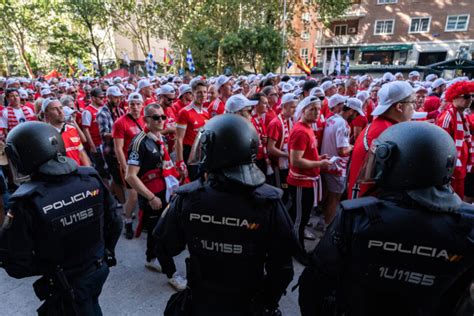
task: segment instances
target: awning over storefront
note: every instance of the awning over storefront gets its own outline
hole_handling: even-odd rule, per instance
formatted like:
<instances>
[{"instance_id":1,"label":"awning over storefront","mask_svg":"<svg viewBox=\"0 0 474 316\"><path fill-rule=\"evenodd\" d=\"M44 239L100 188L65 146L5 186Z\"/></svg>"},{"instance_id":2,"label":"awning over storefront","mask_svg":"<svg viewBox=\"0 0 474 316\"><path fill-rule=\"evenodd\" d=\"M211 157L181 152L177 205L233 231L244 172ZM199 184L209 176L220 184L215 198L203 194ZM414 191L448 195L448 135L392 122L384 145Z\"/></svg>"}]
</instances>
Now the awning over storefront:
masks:
<instances>
[{"instance_id":1,"label":"awning over storefront","mask_svg":"<svg viewBox=\"0 0 474 316\"><path fill-rule=\"evenodd\" d=\"M398 45L377 45L363 46L359 47L360 52L375 51L404 51L409 50L413 48L413 44L402 44Z\"/></svg>"},{"instance_id":2,"label":"awning over storefront","mask_svg":"<svg viewBox=\"0 0 474 316\"><path fill-rule=\"evenodd\" d=\"M453 70L460 69L465 70L469 69L470 70L474 70L474 61L472 61L460 58L456 58L458 59L453 59L433 64L426 66L427 68L441 71L444 70Z\"/></svg>"}]
</instances>

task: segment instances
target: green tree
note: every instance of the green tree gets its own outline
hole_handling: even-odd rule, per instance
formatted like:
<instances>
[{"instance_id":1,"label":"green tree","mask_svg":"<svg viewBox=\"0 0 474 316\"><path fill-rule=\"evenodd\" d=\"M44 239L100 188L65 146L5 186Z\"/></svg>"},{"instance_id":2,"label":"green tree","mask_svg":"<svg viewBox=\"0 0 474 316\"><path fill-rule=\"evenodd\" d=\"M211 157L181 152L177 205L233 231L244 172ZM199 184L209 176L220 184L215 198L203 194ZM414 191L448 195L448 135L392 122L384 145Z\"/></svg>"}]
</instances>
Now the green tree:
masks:
<instances>
[{"instance_id":1,"label":"green tree","mask_svg":"<svg viewBox=\"0 0 474 316\"><path fill-rule=\"evenodd\" d=\"M73 24L78 28L82 28L85 32L78 32L81 36L82 43L92 48L92 54L95 58L100 75L103 75L104 69L102 58L102 52L108 36L112 28L112 24L110 22L110 18L107 14L105 3L103 1L89 0L63 0L57 3L56 8L61 12L68 15L71 19Z\"/></svg>"},{"instance_id":2,"label":"green tree","mask_svg":"<svg viewBox=\"0 0 474 316\"><path fill-rule=\"evenodd\" d=\"M46 25L44 24L46 13L43 9L42 6L34 2L12 1L4 0L0 2L0 26L11 40L16 49L29 77L34 78L34 72L31 63L31 56L28 51L30 46L37 44L41 37L47 34L46 30Z\"/></svg>"},{"instance_id":3,"label":"green tree","mask_svg":"<svg viewBox=\"0 0 474 316\"><path fill-rule=\"evenodd\" d=\"M148 0L136 1L138 0L122 1L109 1L111 0L105 2L107 13L111 20L113 28L137 44L145 56L151 51L151 39L156 36L157 38L163 36L160 17L156 13L160 8L158 1Z\"/></svg>"}]
</instances>

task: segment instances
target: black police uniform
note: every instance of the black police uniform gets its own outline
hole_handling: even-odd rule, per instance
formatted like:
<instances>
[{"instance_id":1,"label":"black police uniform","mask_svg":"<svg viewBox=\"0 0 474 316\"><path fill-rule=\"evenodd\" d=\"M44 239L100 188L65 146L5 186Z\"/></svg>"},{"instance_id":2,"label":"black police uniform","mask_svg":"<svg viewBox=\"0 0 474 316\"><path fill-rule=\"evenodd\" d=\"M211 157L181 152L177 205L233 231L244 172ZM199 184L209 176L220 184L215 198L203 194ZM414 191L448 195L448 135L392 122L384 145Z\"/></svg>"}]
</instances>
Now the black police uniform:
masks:
<instances>
[{"instance_id":1,"label":"black police uniform","mask_svg":"<svg viewBox=\"0 0 474 316\"><path fill-rule=\"evenodd\" d=\"M362 179L373 179L381 193L378 197L367 197L343 202L336 218L312 254L309 265L300 278L300 291L299 302L303 316L312 315L457 315L457 303L469 287L474 275L474 206L465 203L454 193L449 185L454 169L457 156L454 143L442 129L429 123L415 122L404 122L390 127L374 141L375 147L369 153L365 169L361 170Z\"/></svg>"},{"instance_id":2,"label":"black police uniform","mask_svg":"<svg viewBox=\"0 0 474 316\"><path fill-rule=\"evenodd\" d=\"M265 184L256 188L247 187L230 181L222 175L211 173L206 182L198 180L179 188L168 209L163 216L154 232L160 250L172 256L179 254L187 245L190 253L187 273L188 283L192 293L192 301L191 305L192 315L250 315L260 308L276 309L281 296L293 277L293 271L291 255L298 247L292 224L281 201L281 190Z\"/></svg>"},{"instance_id":3,"label":"black police uniform","mask_svg":"<svg viewBox=\"0 0 474 316\"><path fill-rule=\"evenodd\" d=\"M7 223L3 227L0 239L0 244L6 248L1 250L0 258L7 273L14 278L21 278L38 275L44 276L34 284L35 292L40 299L46 301L38 310L39 315L101 315L98 297L109 272L108 265L115 265L114 249L120 234L121 222L116 215L114 200L94 169L80 166L77 171L64 175L36 175L31 181L21 185L11 198L12 204Z\"/></svg>"},{"instance_id":4,"label":"black police uniform","mask_svg":"<svg viewBox=\"0 0 474 316\"><path fill-rule=\"evenodd\" d=\"M157 171L159 175L163 169L163 153L161 148L156 144L154 140L147 136L145 132L141 131L133 140L129 148L127 164L140 167L139 171L137 175L150 190L149 183L153 181L160 181L161 190L157 192L153 192L162 202L163 207L159 210L153 210L150 206L148 200L139 194L138 198L139 206L143 213L143 224L147 231L147 245L146 256L147 262L157 257L161 265L164 272L170 279L176 271L176 268L172 257L156 253L156 248L155 241L152 235L153 230L158 222L160 215L167 206L166 197L166 184L162 175L157 177L156 173L150 173L150 171Z\"/></svg>"},{"instance_id":5,"label":"black police uniform","mask_svg":"<svg viewBox=\"0 0 474 316\"><path fill-rule=\"evenodd\" d=\"M381 199L371 197L342 202L341 211L312 254L310 260L310 265L303 273L300 279L300 292L299 301L302 315L453 315L452 309L473 278L474 274L474 207L465 203L455 212L437 212L418 206L416 202L401 194L387 194Z\"/></svg>"}]
</instances>

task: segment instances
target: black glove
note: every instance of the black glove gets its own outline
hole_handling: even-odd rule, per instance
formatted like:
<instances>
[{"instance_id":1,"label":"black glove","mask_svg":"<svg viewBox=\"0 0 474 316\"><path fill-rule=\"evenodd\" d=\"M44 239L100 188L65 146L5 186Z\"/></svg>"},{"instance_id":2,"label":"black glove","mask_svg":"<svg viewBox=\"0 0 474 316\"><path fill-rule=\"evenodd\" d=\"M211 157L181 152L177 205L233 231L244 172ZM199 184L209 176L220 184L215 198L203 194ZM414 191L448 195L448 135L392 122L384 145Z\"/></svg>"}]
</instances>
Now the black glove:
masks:
<instances>
[{"instance_id":1,"label":"black glove","mask_svg":"<svg viewBox=\"0 0 474 316\"><path fill-rule=\"evenodd\" d=\"M116 257L115 259L115 254L107 249L106 248L104 259L108 267L111 267L116 266L117 262Z\"/></svg>"}]
</instances>

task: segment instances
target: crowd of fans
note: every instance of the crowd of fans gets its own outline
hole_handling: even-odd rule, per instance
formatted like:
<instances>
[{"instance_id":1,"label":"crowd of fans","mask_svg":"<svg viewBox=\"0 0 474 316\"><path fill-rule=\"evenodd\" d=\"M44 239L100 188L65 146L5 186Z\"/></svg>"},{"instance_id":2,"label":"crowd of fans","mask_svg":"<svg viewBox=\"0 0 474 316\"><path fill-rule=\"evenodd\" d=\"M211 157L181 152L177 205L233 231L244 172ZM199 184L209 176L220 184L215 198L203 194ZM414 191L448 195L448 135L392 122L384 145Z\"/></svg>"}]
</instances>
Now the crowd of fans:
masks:
<instances>
[{"instance_id":1,"label":"crowd of fans","mask_svg":"<svg viewBox=\"0 0 474 316\"><path fill-rule=\"evenodd\" d=\"M129 157L129 148L135 136L147 128L145 117L164 122L160 132L181 184L201 177L199 166L189 163L190 154L200 128L212 117L226 113L240 115L251 121L260 138L256 163L267 176L267 182L284 190L283 199L294 222L300 241L304 246L304 238L315 239L314 235L306 229L313 207L319 210L316 229L323 232L334 216L339 202L344 199L373 194L373 189L363 171L374 140L390 125L409 120L420 120L440 126L450 134L459 152L452 184L454 191L468 202L474 202L474 182L471 169L474 150L471 145L471 133L474 129L474 114L471 110L474 83L464 76L448 81L431 74L422 79L420 73L413 71L405 79L402 73L386 73L378 79L365 74L344 79L320 78L297 78L272 74L228 77L223 75L211 78L169 75L160 77L99 79L90 77L41 79L0 78L0 92L3 99L0 120L0 139L4 140L8 133L23 121L40 120L53 125L63 137L67 155L82 166L93 166L108 185L123 209L126 238L131 239L140 232L140 223L135 232L132 225L135 212L139 214L137 193L127 182L127 166L137 157ZM0 181L4 202L8 201L8 187L13 188L7 159L0 159L3 166ZM144 108L155 103L164 110L162 115L147 116Z\"/></svg>"}]
</instances>

